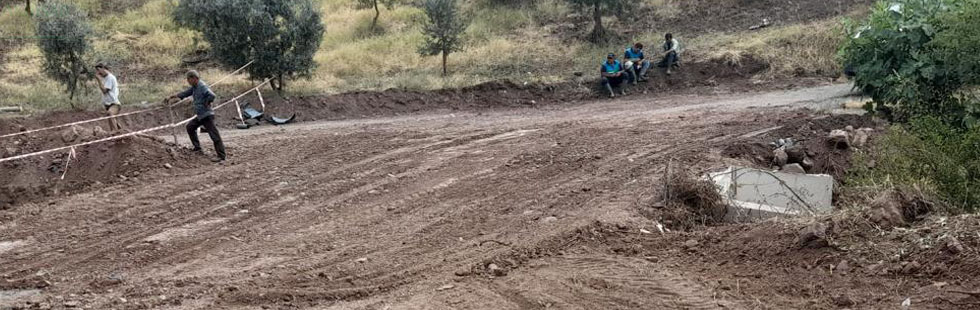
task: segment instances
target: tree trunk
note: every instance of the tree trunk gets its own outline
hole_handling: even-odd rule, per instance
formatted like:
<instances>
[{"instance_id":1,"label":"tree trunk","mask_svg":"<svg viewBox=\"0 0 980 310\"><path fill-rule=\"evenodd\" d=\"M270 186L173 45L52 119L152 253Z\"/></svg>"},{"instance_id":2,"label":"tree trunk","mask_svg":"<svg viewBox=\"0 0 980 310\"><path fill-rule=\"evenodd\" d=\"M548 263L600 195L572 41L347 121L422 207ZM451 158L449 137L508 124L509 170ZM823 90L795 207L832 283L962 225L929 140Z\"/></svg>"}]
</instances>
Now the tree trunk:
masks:
<instances>
[{"instance_id":1,"label":"tree trunk","mask_svg":"<svg viewBox=\"0 0 980 310\"><path fill-rule=\"evenodd\" d=\"M372 22L371 27L371 32L374 33L376 29L377 23L379 19L380 13L378 0L374 0L373 3L374 3L375 15Z\"/></svg>"},{"instance_id":2,"label":"tree trunk","mask_svg":"<svg viewBox=\"0 0 980 310\"><path fill-rule=\"evenodd\" d=\"M280 96L283 94L283 91L285 84L284 78L282 73L279 73L277 79L277 87L275 87L276 91L278 92Z\"/></svg>"},{"instance_id":3,"label":"tree trunk","mask_svg":"<svg viewBox=\"0 0 980 310\"><path fill-rule=\"evenodd\" d=\"M25 0L26 5L25 8L26 12L30 15L33 15L31 8L31 4L30 0Z\"/></svg>"},{"instance_id":4,"label":"tree trunk","mask_svg":"<svg viewBox=\"0 0 980 310\"><path fill-rule=\"evenodd\" d=\"M602 24L601 3L597 0L594 5L593 17L594 21L594 27L590 36L591 41L595 43L600 43L604 41L605 37L605 31Z\"/></svg>"},{"instance_id":5,"label":"tree trunk","mask_svg":"<svg viewBox=\"0 0 980 310\"><path fill-rule=\"evenodd\" d=\"M444 50L442 54L442 68L444 78L446 76L447 76L448 71L447 70L447 65L448 51Z\"/></svg>"}]
</instances>

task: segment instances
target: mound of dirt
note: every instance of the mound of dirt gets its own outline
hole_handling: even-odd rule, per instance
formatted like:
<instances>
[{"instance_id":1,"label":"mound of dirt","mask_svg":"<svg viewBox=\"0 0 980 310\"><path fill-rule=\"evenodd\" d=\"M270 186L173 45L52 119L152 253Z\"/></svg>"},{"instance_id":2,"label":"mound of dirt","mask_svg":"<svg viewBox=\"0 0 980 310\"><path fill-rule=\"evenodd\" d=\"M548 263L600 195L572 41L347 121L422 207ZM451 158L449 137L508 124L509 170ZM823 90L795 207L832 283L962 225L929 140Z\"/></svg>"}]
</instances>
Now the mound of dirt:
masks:
<instances>
[{"instance_id":1,"label":"mound of dirt","mask_svg":"<svg viewBox=\"0 0 980 310\"><path fill-rule=\"evenodd\" d=\"M749 138L745 140L735 141L722 149L721 155L731 158L740 158L750 161L760 168L770 168L776 160L773 153L774 147L769 144L779 139L790 138L797 142L798 147L811 160L813 165L807 173L832 175L838 181L842 180L851 165L851 156L854 150L850 148L844 149L834 147L828 140L827 136L830 131L852 126L856 128L882 128L883 124L869 116L845 115L819 118L797 117L788 119L780 122L779 127L760 135ZM800 111L799 115L808 115L807 111Z\"/></svg>"},{"instance_id":2,"label":"mound of dirt","mask_svg":"<svg viewBox=\"0 0 980 310\"><path fill-rule=\"evenodd\" d=\"M165 165L173 169L185 169L197 167L208 162L204 157L152 138L142 137L132 137L83 147L76 149L76 157L69 159L68 152L44 155L0 164L0 175L5 175L0 180L0 210L7 209L19 204L93 187L128 181L150 170L165 169Z\"/></svg>"}]
</instances>

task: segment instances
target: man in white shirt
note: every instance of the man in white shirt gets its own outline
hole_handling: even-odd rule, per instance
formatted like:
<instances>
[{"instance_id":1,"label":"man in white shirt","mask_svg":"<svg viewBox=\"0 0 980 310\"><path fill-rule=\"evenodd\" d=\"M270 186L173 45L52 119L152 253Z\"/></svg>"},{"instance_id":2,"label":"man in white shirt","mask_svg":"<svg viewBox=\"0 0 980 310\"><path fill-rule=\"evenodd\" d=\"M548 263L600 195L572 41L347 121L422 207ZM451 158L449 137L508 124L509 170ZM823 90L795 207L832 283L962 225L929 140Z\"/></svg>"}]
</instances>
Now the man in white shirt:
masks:
<instances>
[{"instance_id":1,"label":"man in white shirt","mask_svg":"<svg viewBox=\"0 0 980 310\"><path fill-rule=\"evenodd\" d=\"M114 116L120 113L121 105L119 98L119 91L117 78L110 72L108 66L100 63L96 67L97 72L96 76L99 81L100 89L102 93L102 103L106 110L108 116ZM109 131L114 131L122 129L117 119L114 117L109 119Z\"/></svg>"},{"instance_id":2,"label":"man in white shirt","mask_svg":"<svg viewBox=\"0 0 980 310\"><path fill-rule=\"evenodd\" d=\"M672 74L672 69L679 66L680 54L680 45L678 40L674 39L671 33L667 33L665 36L665 40L663 44L663 53L661 54L662 60L658 64L659 67L665 67L667 76Z\"/></svg>"}]
</instances>

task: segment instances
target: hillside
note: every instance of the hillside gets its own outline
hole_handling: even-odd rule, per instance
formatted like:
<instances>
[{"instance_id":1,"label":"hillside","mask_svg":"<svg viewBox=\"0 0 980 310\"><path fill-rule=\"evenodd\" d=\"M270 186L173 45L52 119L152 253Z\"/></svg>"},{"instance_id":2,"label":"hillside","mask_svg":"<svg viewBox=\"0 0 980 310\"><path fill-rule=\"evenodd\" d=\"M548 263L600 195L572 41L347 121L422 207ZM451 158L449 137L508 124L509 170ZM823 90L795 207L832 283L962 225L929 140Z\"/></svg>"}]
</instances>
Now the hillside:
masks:
<instances>
[{"instance_id":1,"label":"hillside","mask_svg":"<svg viewBox=\"0 0 980 310\"><path fill-rule=\"evenodd\" d=\"M415 52L422 39L419 29L420 9L405 3L381 10L380 31L370 32L369 27L374 11L358 7L352 0L319 0L327 30L324 41L315 57L318 67L310 79L293 82L288 90L292 96L394 88L420 90L461 87L505 79L519 83L534 82L552 83L572 79L575 72L591 72L603 54L619 52L632 41L657 45L664 32L675 32L685 49L685 62L720 60L735 67L748 58L763 61L770 69L756 77L763 81L780 76L838 76L839 69L833 58L840 36L837 26L841 16L866 11L869 0L806 2L766 0L686 1L644 0L627 19L608 18L605 23L617 35L612 43L596 46L581 39L591 27L590 19L560 0L529 1L463 0L464 11L471 22L466 31L467 49L450 57L451 76L440 77L438 57L422 57ZM181 62L182 57L208 47L195 32L177 27L170 16L176 0L76 0L88 13L97 31L92 59L112 64L121 81L125 103L155 103L181 86L180 73L188 69L202 70L206 76L219 76L228 71L211 62L189 65ZM33 111L67 108L67 95L57 91L61 87L40 72L41 55L33 39L33 25L21 2L5 1L0 16L0 105L22 105ZM749 27L760 23L764 18L772 21L773 27L749 32ZM95 91L89 91L79 102L87 103L94 101ZM248 82L241 80L227 85L228 89L240 88Z\"/></svg>"}]
</instances>

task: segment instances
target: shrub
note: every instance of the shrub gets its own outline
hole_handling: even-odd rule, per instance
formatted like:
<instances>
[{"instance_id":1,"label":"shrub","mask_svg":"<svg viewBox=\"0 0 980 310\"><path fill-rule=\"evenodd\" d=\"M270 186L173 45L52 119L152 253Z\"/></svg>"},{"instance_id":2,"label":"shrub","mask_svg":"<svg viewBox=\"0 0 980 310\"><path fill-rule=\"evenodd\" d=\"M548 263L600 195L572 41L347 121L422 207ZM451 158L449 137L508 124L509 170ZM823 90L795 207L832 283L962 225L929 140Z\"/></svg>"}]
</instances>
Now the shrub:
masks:
<instances>
[{"instance_id":1,"label":"shrub","mask_svg":"<svg viewBox=\"0 0 980 310\"><path fill-rule=\"evenodd\" d=\"M840 57L843 62L853 68L856 74L855 85L871 96L876 104L873 110L894 121L907 121L918 116L935 116L958 125L968 127L976 126L977 112L976 102L964 97L963 91L976 82L976 57L980 42L976 35L980 30L975 22L980 7L979 0L896 0L878 3L867 22L858 27L851 26L850 38L841 48Z\"/></svg>"},{"instance_id":2,"label":"shrub","mask_svg":"<svg viewBox=\"0 0 980 310\"><path fill-rule=\"evenodd\" d=\"M461 51L463 47L463 42L460 35L465 31L466 25L459 16L459 11L455 0L427 0L424 4L424 9L427 19L422 31L425 36L425 40L420 48L419 53L425 56L433 56L442 53L442 66L443 76L447 75L447 61L448 55L452 52Z\"/></svg>"},{"instance_id":3,"label":"shrub","mask_svg":"<svg viewBox=\"0 0 980 310\"><path fill-rule=\"evenodd\" d=\"M251 61L255 61L248 69L250 76L257 79L273 78L272 87L280 91L283 89L287 78L309 76L315 67L313 56L318 49L323 37L324 29L319 12L315 9L311 0L219 0L209 1L183 0L175 10L175 21L180 25L200 31L212 47L214 57L221 63L231 67L240 67Z\"/></svg>"},{"instance_id":4,"label":"shrub","mask_svg":"<svg viewBox=\"0 0 980 310\"><path fill-rule=\"evenodd\" d=\"M39 7L35 17L36 33L38 37L37 43L44 56L43 70L45 74L64 85L69 95L69 100L73 99L84 75L84 62L86 54L90 49L90 41L93 31L85 13L73 4L60 1L49 1Z\"/></svg>"},{"instance_id":5,"label":"shrub","mask_svg":"<svg viewBox=\"0 0 980 310\"><path fill-rule=\"evenodd\" d=\"M951 206L962 210L975 211L980 207L980 128L965 129L948 123L936 117L913 118L907 125L897 125L893 127L875 143L875 147L868 153L859 155L859 162L864 162L851 172L851 180L855 185L886 186L912 186L919 187L936 195Z\"/></svg>"}]
</instances>

